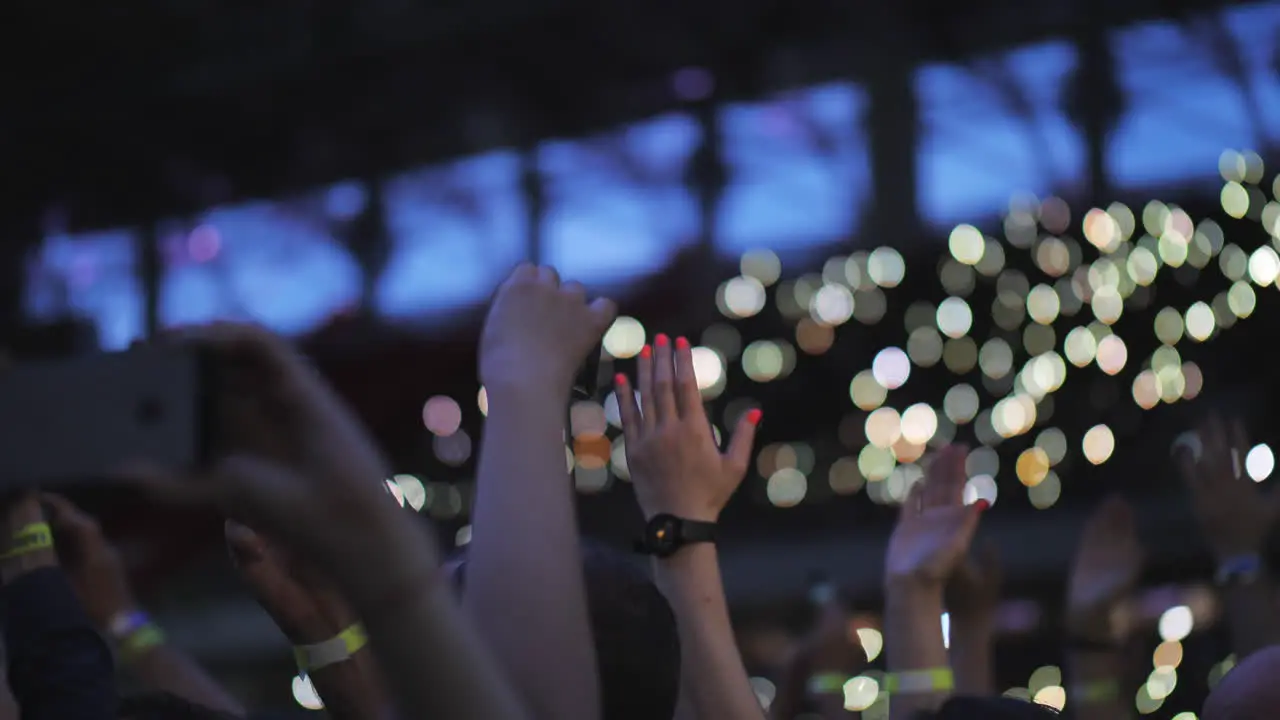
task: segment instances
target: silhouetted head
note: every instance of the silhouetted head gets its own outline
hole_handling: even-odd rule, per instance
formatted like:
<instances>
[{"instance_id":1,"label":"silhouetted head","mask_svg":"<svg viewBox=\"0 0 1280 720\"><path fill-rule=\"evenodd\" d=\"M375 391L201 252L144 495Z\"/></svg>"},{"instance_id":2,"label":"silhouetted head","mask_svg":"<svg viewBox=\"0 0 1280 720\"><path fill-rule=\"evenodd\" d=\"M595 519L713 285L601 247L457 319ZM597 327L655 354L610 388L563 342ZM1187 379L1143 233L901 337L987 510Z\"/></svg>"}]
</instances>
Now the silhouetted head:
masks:
<instances>
[{"instance_id":1,"label":"silhouetted head","mask_svg":"<svg viewBox=\"0 0 1280 720\"><path fill-rule=\"evenodd\" d=\"M918 713L914 720L1056 720L1060 717L1059 713L1045 706L1012 698L998 697L957 696L950 699L937 711Z\"/></svg>"},{"instance_id":2,"label":"silhouetted head","mask_svg":"<svg viewBox=\"0 0 1280 720\"><path fill-rule=\"evenodd\" d=\"M1203 720L1266 720L1276 717L1280 707L1280 683L1276 682L1280 675L1280 644L1255 652L1230 671L1211 692L1204 706Z\"/></svg>"},{"instance_id":3,"label":"silhouetted head","mask_svg":"<svg viewBox=\"0 0 1280 720\"><path fill-rule=\"evenodd\" d=\"M160 692L137 695L121 699L117 715L120 720L239 720L238 716L216 710L190 702L173 694Z\"/></svg>"},{"instance_id":4,"label":"silhouetted head","mask_svg":"<svg viewBox=\"0 0 1280 720\"><path fill-rule=\"evenodd\" d=\"M634 557L591 541L582 541L582 550L585 586L600 678L604 720L669 720L674 716L679 691L680 649L673 611L640 562ZM460 589L465 579L466 556L460 555L444 565ZM513 588L513 598L518 598L518 588Z\"/></svg>"}]
</instances>

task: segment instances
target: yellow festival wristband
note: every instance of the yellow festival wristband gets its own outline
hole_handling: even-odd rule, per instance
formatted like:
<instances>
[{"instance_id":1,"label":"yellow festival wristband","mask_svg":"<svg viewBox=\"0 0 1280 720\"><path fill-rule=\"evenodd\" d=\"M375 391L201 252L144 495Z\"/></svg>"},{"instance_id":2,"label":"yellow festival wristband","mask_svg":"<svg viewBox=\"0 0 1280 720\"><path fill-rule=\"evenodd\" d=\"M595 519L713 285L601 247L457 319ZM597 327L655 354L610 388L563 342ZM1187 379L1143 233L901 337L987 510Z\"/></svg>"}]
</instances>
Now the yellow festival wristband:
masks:
<instances>
[{"instance_id":1,"label":"yellow festival wristband","mask_svg":"<svg viewBox=\"0 0 1280 720\"><path fill-rule=\"evenodd\" d=\"M24 526L14 533L11 543L7 550L0 555L0 560L8 560L42 550L52 549L54 545L52 529L46 522L38 522Z\"/></svg>"},{"instance_id":2,"label":"yellow festival wristband","mask_svg":"<svg viewBox=\"0 0 1280 720\"><path fill-rule=\"evenodd\" d=\"M355 623L335 637L321 643L294 647L294 653L299 671L303 675L349 659L369 642L362 623Z\"/></svg>"}]
</instances>

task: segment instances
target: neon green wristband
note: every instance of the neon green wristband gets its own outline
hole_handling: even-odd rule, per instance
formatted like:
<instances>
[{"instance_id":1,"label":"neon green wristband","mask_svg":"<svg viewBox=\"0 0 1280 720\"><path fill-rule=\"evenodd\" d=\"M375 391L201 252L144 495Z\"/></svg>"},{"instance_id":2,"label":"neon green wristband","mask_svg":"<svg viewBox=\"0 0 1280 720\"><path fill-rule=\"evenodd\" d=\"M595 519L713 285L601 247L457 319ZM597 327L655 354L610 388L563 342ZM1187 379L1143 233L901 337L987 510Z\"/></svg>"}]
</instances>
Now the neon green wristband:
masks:
<instances>
[{"instance_id":1,"label":"neon green wristband","mask_svg":"<svg viewBox=\"0 0 1280 720\"><path fill-rule=\"evenodd\" d=\"M52 531L48 523L40 522L26 525L15 532L10 547L0 556L0 560L8 560L42 550L51 549L55 546Z\"/></svg>"},{"instance_id":2,"label":"neon green wristband","mask_svg":"<svg viewBox=\"0 0 1280 720\"><path fill-rule=\"evenodd\" d=\"M954 689L954 677L951 667L915 670L886 674L882 689L889 694L921 694L939 692L947 692Z\"/></svg>"},{"instance_id":3,"label":"neon green wristband","mask_svg":"<svg viewBox=\"0 0 1280 720\"><path fill-rule=\"evenodd\" d=\"M809 678L807 685L808 692L813 695L830 695L843 693L844 686L848 680L848 677L839 673L820 673Z\"/></svg>"}]
</instances>

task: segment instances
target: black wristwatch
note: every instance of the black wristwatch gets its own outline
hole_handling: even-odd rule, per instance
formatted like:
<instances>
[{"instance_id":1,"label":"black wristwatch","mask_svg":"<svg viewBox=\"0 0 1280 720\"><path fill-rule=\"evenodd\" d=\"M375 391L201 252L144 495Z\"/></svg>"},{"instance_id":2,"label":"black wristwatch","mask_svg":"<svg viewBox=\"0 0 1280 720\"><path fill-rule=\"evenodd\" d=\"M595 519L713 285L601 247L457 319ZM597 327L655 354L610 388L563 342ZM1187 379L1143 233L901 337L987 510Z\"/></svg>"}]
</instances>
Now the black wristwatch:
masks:
<instances>
[{"instance_id":1,"label":"black wristwatch","mask_svg":"<svg viewBox=\"0 0 1280 720\"><path fill-rule=\"evenodd\" d=\"M642 538L636 542L636 551L660 558L669 557L685 546L696 543L715 543L717 524L713 522L697 521L685 519L670 514L662 513L654 516L647 522Z\"/></svg>"}]
</instances>

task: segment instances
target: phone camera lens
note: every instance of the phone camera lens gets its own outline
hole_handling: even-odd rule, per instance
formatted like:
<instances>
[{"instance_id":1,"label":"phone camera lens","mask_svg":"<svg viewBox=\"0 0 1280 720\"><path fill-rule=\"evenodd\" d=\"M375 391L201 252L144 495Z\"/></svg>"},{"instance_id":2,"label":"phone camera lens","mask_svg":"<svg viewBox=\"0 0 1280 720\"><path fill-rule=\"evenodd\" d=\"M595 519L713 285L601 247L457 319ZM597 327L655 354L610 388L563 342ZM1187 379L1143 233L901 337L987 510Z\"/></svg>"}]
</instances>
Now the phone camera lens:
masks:
<instances>
[{"instance_id":1,"label":"phone camera lens","mask_svg":"<svg viewBox=\"0 0 1280 720\"><path fill-rule=\"evenodd\" d=\"M143 425L153 425L158 423L162 420L163 414L163 406L161 402L153 398L147 398L138 404L135 415L138 422Z\"/></svg>"}]
</instances>

